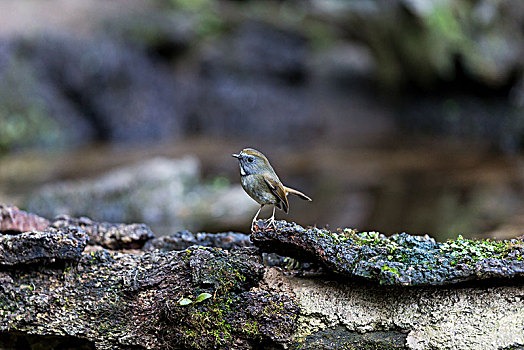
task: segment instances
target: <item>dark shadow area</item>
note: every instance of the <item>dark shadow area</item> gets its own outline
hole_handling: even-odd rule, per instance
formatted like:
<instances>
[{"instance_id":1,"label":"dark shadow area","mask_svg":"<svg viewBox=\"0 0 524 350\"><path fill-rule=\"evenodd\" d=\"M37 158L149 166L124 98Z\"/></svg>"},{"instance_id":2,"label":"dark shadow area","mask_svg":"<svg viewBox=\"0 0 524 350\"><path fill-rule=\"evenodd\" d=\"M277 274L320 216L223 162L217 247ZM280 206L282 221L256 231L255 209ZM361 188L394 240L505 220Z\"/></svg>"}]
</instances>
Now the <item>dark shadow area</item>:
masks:
<instances>
[{"instance_id":1,"label":"dark shadow area","mask_svg":"<svg viewBox=\"0 0 524 350\"><path fill-rule=\"evenodd\" d=\"M67 336L58 336L48 335L44 336L13 332L7 333L0 333L0 348L6 350L96 350L95 344L87 340L75 337Z\"/></svg>"}]
</instances>

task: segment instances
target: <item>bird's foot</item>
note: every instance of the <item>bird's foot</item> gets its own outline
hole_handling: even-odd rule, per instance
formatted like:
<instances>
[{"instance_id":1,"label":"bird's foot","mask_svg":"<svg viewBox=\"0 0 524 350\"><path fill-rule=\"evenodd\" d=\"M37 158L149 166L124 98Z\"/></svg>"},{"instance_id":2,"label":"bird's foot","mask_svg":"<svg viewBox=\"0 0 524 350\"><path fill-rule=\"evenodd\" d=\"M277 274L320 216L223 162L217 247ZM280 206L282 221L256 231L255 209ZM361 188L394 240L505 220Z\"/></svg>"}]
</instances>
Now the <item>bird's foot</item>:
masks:
<instances>
[{"instance_id":1,"label":"bird's foot","mask_svg":"<svg viewBox=\"0 0 524 350\"><path fill-rule=\"evenodd\" d=\"M256 232L262 230L268 231L269 230L275 230L276 232L276 222L274 218L268 218L270 219L253 221L251 225L251 232Z\"/></svg>"},{"instance_id":2,"label":"bird's foot","mask_svg":"<svg viewBox=\"0 0 524 350\"><path fill-rule=\"evenodd\" d=\"M264 221L265 226L266 228L270 228L272 227L276 232L276 227L275 218L273 217L270 218Z\"/></svg>"}]
</instances>

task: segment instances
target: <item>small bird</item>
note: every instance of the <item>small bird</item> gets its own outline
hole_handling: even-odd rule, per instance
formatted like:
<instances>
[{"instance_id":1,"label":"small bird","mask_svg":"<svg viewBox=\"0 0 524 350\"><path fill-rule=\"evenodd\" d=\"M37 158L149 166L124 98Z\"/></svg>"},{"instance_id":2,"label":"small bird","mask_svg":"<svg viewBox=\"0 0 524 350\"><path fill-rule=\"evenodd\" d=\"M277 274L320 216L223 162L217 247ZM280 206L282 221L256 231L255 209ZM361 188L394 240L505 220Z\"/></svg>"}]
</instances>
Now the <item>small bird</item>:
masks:
<instances>
[{"instance_id":1,"label":"small bird","mask_svg":"<svg viewBox=\"0 0 524 350\"><path fill-rule=\"evenodd\" d=\"M275 229L275 208L282 210L287 214L289 210L289 206L287 198L287 194L294 194L305 200L311 201L311 198L297 190L284 186L267 159L261 152L251 148L245 148L238 154L231 155L238 159L240 168L241 182L243 188L248 195L261 205L252 222L251 228L252 230L260 212L264 205L273 205L273 215L268 221Z\"/></svg>"}]
</instances>

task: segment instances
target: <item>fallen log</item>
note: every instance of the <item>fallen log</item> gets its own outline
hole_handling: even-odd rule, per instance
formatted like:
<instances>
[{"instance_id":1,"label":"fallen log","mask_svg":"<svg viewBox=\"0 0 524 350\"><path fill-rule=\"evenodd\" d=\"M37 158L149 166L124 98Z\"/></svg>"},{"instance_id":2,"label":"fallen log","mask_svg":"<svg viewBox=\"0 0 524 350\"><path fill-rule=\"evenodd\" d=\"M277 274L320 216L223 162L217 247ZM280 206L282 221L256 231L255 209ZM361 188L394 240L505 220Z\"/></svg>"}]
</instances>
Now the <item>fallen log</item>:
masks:
<instances>
[{"instance_id":1,"label":"fallen log","mask_svg":"<svg viewBox=\"0 0 524 350\"><path fill-rule=\"evenodd\" d=\"M366 348L409 349L511 349L524 345L524 288L522 284L522 246L519 240L499 242L459 240L439 244L428 238L403 234L388 238L374 233L360 233L350 230L331 232L279 221L274 229L266 228L260 222L250 238L257 247L248 246L245 236L229 233L220 235L180 233L156 239L145 226L97 223L90 220L64 217L52 221L42 230L0 232L0 348L17 349L36 347L43 349L66 348L91 349L315 349ZM260 252L277 253L321 265L321 270L296 272L264 265ZM229 248L212 247L210 242Z\"/></svg>"}]
</instances>

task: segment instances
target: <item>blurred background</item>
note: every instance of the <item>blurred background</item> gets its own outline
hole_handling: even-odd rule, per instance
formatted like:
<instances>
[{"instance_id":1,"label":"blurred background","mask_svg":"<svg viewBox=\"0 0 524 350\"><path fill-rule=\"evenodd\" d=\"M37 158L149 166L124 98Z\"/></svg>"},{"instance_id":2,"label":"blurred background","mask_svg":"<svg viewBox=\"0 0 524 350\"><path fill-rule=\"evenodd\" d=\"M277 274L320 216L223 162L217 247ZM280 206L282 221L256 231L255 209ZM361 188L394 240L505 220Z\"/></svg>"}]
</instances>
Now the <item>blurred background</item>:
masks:
<instances>
[{"instance_id":1,"label":"blurred background","mask_svg":"<svg viewBox=\"0 0 524 350\"><path fill-rule=\"evenodd\" d=\"M362 231L428 233L441 241L455 236L506 238L524 234L524 2L520 0L278 0L254 1L212 0L1 0L0 5L0 200L51 218L59 212L113 222L147 222L159 236L183 229L213 232L234 230L246 233L258 206L240 189L238 163L231 155L250 145L266 153L284 183L313 197L313 203L290 198L290 215L279 213L277 217L319 227L352 227Z\"/></svg>"}]
</instances>

